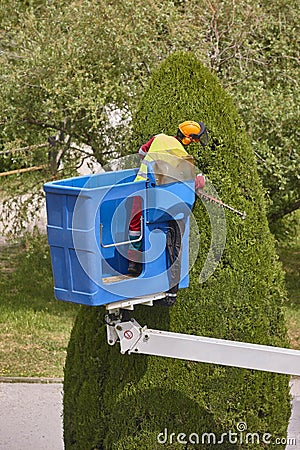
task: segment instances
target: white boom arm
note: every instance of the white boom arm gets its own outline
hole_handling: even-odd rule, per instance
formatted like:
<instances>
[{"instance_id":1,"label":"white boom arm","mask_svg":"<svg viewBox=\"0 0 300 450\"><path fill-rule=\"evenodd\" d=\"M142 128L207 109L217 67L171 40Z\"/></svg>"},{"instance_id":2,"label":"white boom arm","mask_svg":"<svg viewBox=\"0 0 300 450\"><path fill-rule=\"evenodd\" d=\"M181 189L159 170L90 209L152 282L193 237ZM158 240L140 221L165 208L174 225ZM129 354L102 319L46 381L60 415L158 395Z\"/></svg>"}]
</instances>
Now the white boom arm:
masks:
<instances>
[{"instance_id":1,"label":"white boom arm","mask_svg":"<svg viewBox=\"0 0 300 450\"><path fill-rule=\"evenodd\" d=\"M108 343L112 345L119 341L121 349L121 353L137 353L182 359L186 360L210 363L279 373L300 376L300 351L283 348L226 340L149 329L142 327L133 319L122 322L119 320L113 321L107 325Z\"/></svg>"}]
</instances>

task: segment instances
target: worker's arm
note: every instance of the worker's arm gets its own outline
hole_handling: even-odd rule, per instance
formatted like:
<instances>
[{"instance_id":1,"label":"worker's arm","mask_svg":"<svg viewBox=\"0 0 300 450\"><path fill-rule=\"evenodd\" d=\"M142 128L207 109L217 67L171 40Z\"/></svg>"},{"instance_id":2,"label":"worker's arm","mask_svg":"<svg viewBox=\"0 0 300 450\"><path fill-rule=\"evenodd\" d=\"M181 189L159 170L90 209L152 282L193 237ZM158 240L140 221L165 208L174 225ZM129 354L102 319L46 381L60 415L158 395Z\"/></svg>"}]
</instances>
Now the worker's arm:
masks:
<instances>
[{"instance_id":1,"label":"worker's arm","mask_svg":"<svg viewBox=\"0 0 300 450\"><path fill-rule=\"evenodd\" d=\"M200 189L200 191L203 189L205 185L205 176L202 174L200 173L196 175L195 180L195 198L194 203L192 207L192 211L193 211L196 204L196 201L198 197L197 192L198 190L198 193Z\"/></svg>"},{"instance_id":2,"label":"worker's arm","mask_svg":"<svg viewBox=\"0 0 300 450\"><path fill-rule=\"evenodd\" d=\"M155 138L155 136L153 136L150 140L141 146L138 152L139 155L141 159L145 159L144 158L149 150L150 147L152 143Z\"/></svg>"}]
</instances>

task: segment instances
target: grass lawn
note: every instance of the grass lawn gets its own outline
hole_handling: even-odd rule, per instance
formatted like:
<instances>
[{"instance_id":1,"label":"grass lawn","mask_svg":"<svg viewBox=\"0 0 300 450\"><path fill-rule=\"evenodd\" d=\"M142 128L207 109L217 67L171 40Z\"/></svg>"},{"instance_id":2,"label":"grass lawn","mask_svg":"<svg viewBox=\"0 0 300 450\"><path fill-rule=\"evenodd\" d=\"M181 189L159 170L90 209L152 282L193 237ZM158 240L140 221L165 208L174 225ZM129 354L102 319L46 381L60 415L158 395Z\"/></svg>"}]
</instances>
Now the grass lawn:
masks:
<instances>
[{"instance_id":1,"label":"grass lawn","mask_svg":"<svg viewBox=\"0 0 300 450\"><path fill-rule=\"evenodd\" d=\"M280 248L278 252L286 274L286 282L288 293L288 301L284 308L285 310L289 336L292 348L300 350L300 244L297 244L291 248Z\"/></svg>"},{"instance_id":2,"label":"grass lawn","mask_svg":"<svg viewBox=\"0 0 300 450\"><path fill-rule=\"evenodd\" d=\"M63 377L63 370L67 347L71 331L79 306L69 303L56 301L53 294L53 286L48 247L45 237L37 237L18 246L0 247L0 322L0 376L55 377ZM300 244L297 243L293 248L279 248L279 254L285 270L289 299L284 307L286 314L288 330L292 347L300 350Z\"/></svg>"},{"instance_id":3,"label":"grass lawn","mask_svg":"<svg viewBox=\"0 0 300 450\"><path fill-rule=\"evenodd\" d=\"M56 301L53 294L53 287L48 250L45 237L20 246L0 247L0 358L1 362L0 371L0 376L62 377L66 350L74 320L79 306Z\"/></svg>"}]
</instances>

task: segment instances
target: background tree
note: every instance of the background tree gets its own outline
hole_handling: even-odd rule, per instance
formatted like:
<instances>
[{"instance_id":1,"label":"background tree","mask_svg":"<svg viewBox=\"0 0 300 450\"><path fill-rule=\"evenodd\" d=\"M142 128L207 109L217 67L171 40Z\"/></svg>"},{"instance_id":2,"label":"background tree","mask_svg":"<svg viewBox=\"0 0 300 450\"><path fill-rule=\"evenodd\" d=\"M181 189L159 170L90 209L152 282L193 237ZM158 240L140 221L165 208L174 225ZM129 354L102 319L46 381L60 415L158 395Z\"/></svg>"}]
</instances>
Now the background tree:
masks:
<instances>
[{"instance_id":1,"label":"background tree","mask_svg":"<svg viewBox=\"0 0 300 450\"><path fill-rule=\"evenodd\" d=\"M287 345L281 303L285 295L281 269L277 262L273 241L268 227L262 190L257 172L255 159L242 121L238 115L230 98L221 87L215 77L190 53L173 53L153 74L142 98L133 123L133 147L146 140L151 134L162 132L173 135L179 122L190 116L204 120L210 130L211 144L203 150L196 145L189 148L198 164L209 177L225 202L247 211L247 220L243 222L235 216L227 214L227 240L225 252L214 274L203 284L199 284L199 277L210 246L210 221L201 202L197 202L194 212L199 227L201 252L191 272L190 288L181 291L174 307L168 309L161 307L137 307L134 316L140 324L164 330L282 346ZM110 348L105 342L105 326L101 324L105 313L103 308L82 308L73 329L66 362L64 392L64 424L66 449L98 448L105 449L147 450L161 448L156 436L166 428L172 433L204 433L213 431L218 436L236 428L238 421L247 422L248 431L262 434L268 432L275 436L285 436L290 412L287 376L141 355L121 355L117 347ZM168 441L164 447L173 450L183 445ZM207 442L190 448L212 448ZM232 443L225 441L221 446L226 449L232 449ZM239 448L247 448L248 444L240 443ZM261 448L261 443L252 447Z\"/></svg>"},{"instance_id":2,"label":"background tree","mask_svg":"<svg viewBox=\"0 0 300 450\"><path fill-rule=\"evenodd\" d=\"M0 6L1 32L1 68L0 118L1 140L4 152L0 157L1 170L48 163L47 149L33 146L47 143L47 138L59 132L71 137L66 143L88 144L101 163L114 156L135 151L129 147L130 119L134 113L141 91L151 72L161 60L176 50L190 50L206 65L217 72L220 81L232 96L245 122L258 159L259 169L267 195L270 222L274 222L299 207L299 136L296 124L299 106L298 93L299 65L299 6L297 0L264 1L258 3L252 0L238 1L231 0L137 1L103 1L43 2L36 0L26 2L5 0ZM75 158L64 152L66 160L64 169L76 166L85 153L77 150ZM10 151L29 146L30 150L22 153ZM111 121L116 114L123 117L123 121ZM42 173L41 182L50 175ZM61 146L65 147L66 141L62 139ZM27 183L22 182L23 190Z\"/></svg>"}]
</instances>

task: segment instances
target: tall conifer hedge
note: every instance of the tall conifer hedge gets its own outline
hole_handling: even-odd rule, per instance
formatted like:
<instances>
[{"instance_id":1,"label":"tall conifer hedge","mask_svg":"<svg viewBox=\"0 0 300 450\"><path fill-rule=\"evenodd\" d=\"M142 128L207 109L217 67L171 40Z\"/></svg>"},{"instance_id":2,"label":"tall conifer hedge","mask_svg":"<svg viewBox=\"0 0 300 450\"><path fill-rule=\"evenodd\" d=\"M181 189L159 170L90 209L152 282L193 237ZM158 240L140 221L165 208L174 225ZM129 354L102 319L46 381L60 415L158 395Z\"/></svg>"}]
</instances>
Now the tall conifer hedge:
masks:
<instances>
[{"instance_id":1,"label":"tall conifer hedge","mask_svg":"<svg viewBox=\"0 0 300 450\"><path fill-rule=\"evenodd\" d=\"M201 244L199 256L191 272L190 288L180 291L175 306L171 308L141 306L135 309L134 316L142 326L205 336L287 347L285 324L281 306L284 295L283 275L274 250L274 243L267 224L261 184L258 178L254 156L242 122L229 95L222 89L217 80L191 53L173 53L154 73L141 101L134 123L133 152L153 134L163 132L174 136L179 122L190 119L205 122L210 132L210 145L204 149L197 143L188 147L197 164L213 183L223 201L248 212L246 221L226 211L227 229L226 247L221 260L212 276L205 283L199 284L199 278L210 244L210 220L203 205L199 199L193 212L198 224ZM238 433L238 443L234 443L235 435L224 437L220 449L247 448L246 433L257 433L261 439L264 433L271 433L273 438L285 436L290 412L287 376L243 369L139 355L120 355L118 345L110 348L106 342L105 328L103 324L104 308L82 307L71 335L65 369L64 396L64 429L66 449L86 450L91 449L115 450L198 449L215 448L206 433L213 433L220 440L222 433ZM264 444L256 438L251 448L264 449ZM239 432L240 422L247 424L247 431Z\"/></svg>"}]
</instances>

